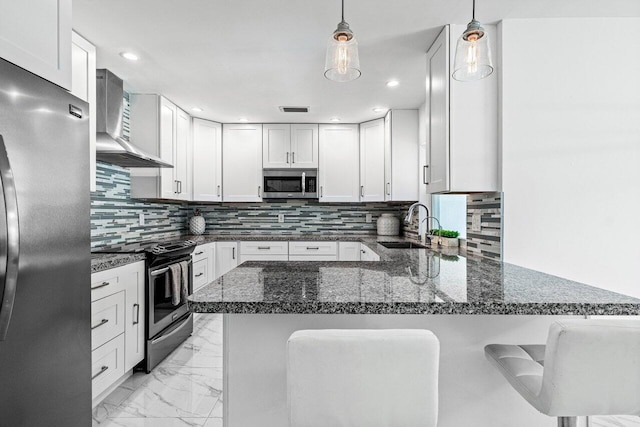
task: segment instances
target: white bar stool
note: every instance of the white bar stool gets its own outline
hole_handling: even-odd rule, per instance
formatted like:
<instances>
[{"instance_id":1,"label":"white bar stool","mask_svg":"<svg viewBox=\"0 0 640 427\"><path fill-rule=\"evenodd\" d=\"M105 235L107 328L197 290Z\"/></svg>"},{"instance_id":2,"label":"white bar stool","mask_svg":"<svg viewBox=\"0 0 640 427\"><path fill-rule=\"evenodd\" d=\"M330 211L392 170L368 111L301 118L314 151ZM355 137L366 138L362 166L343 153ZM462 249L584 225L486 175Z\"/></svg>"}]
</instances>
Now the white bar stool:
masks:
<instances>
[{"instance_id":1,"label":"white bar stool","mask_svg":"<svg viewBox=\"0 0 640 427\"><path fill-rule=\"evenodd\" d=\"M577 425L577 416L604 415L640 415L640 319L575 319L555 322L550 328L546 345L504 345L494 344L485 346L485 355L525 399L541 413L558 418L558 427L573 427Z\"/></svg>"},{"instance_id":2,"label":"white bar stool","mask_svg":"<svg viewBox=\"0 0 640 427\"><path fill-rule=\"evenodd\" d=\"M437 421L439 348L439 341L432 332L425 330L303 330L292 333L287 344L287 375L289 422L291 427L434 427Z\"/></svg>"}]
</instances>

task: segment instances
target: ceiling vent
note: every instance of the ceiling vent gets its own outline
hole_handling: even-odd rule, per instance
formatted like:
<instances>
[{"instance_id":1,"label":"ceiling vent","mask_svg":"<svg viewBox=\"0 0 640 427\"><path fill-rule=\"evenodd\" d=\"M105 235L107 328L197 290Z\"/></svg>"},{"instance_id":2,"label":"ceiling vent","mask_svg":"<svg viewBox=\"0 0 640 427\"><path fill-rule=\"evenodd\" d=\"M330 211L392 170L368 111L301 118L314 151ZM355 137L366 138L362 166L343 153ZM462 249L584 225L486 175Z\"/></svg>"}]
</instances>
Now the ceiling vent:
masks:
<instances>
[{"instance_id":1,"label":"ceiling vent","mask_svg":"<svg viewBox=\"0 0 640 427\"><path fill-rule=\"evenodd\" d=\"M288 113L308 113L309 111L309 107L295 107L287 106L289 107L281 106L279 108L281 112Z\"/></svg>"}]
</instances>

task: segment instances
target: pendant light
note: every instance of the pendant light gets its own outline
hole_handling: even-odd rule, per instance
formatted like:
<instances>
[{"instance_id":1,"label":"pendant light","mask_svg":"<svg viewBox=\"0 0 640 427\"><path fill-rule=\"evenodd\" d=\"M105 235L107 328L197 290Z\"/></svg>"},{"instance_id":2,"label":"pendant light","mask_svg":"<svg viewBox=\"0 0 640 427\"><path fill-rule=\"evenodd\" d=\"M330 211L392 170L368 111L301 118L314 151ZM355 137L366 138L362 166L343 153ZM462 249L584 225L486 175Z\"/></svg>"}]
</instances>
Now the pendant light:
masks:
<instances>
[{"instance_id":1,"label":"pendant light","mask_svg":"<svg viewBox=\"0 0 640 427\"><path fill-rule=\"evenodd\" d=\"M342 0L342 19L333 33L328 43L327 49L324 75L327 79L339 82L347 82L357 79L361 75L358 52L358 48L356 39L348 24L344 19L344 0Z\"/></svg>"},{"instance_id":2,"label":"pendant light","mask_svg":"<svg viewBox=\"0 0 640 427\"><path fill-rule=\"evenodd\" d=\"M473 0L473 10L472 21L468 24L466 29L458 39L454 64L454 70L452 76L455 80L462 81L473 81L482 79L492 74L493 68L489 43L489 37L481 25L475 18L475 0Z\"/></svg>"}]
</instances>

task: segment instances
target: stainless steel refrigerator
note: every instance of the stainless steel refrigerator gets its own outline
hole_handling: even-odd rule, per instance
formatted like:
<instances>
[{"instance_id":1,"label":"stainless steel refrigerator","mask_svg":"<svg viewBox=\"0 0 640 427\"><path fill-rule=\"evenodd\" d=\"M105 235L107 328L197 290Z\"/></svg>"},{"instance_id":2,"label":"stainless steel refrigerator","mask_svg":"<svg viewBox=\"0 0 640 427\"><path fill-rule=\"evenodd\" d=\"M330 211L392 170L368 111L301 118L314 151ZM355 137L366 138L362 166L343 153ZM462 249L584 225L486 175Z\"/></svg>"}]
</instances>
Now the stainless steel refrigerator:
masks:
<instances>
[{"instance_id":1,"label":"stainless steel refrigerator","mask_svg":"<svg viewBox=\"0 0 640 427\"><path fill-rule=\"evenodd\" d=\"M88 105L61 88L0 59L0 281L0 426L45 426L86 427L91 425L90 256L89 126L88 121Z\"/></svg>"}]
</instances>

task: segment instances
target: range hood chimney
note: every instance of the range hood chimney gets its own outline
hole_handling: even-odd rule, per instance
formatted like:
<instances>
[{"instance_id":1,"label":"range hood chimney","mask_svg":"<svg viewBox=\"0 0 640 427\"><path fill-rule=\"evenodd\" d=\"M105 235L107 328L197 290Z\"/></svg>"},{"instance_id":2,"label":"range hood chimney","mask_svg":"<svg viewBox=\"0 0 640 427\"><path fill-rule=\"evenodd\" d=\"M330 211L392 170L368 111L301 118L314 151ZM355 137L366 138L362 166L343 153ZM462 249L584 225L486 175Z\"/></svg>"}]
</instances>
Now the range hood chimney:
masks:
<instances>
[{"instance_id":1,"label":"range hood chimney","mask_svg":"<svg viewBox=\"0 0 640 427\"><path fill-rule=\"evenodd\" d=\"M143 168L172 167L174 166L155 156L148 154L122 137L123 123L123 80L106 69L97 69L96 74L97 121L96 159L102 161L129 168Z\"/></svg>"}]
</instances>

